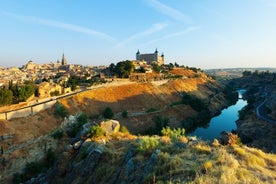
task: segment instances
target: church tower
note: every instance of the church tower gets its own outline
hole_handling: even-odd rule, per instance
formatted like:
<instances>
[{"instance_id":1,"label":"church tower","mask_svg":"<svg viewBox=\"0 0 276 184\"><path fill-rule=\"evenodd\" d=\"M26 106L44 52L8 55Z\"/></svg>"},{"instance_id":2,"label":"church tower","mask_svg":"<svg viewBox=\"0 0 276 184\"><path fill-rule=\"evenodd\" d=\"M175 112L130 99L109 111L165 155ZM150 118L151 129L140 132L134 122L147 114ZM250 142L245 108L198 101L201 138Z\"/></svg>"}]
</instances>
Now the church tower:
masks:
<instances>
[{"instance_id":1,"label":"church tower","mask_svg":"<svg viewBox=\"0 0 276 184\"><path fill-rule=\"evenodd\" d=\"M136 60L140 60L140 53L139 48L136 54Z\"/></svg>"},{"instance_id":2,"label":"church tower","mask_svg":"<svg viewBox=\"0 0 276 184\"><path fill-rule=\"evenodd\" d=\"M67 65L67 61L64 55L64 52L62 56L62 62L61 60L62 65Z\"/></svg>"}]
</instances>

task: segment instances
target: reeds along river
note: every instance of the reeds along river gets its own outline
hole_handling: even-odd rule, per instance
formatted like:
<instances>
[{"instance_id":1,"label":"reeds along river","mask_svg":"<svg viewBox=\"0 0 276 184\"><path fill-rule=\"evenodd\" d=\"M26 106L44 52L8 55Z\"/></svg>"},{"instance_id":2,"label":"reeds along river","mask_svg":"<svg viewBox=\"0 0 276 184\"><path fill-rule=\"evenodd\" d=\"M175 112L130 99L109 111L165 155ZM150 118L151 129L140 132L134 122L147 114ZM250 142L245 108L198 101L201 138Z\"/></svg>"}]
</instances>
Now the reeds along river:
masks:
<instances>
[{"instance_id":1,"label":"reeds along river","mask_svg":"<svg viewBox=\"0 0 276 184\"><path fill-rule=\"evenodd\" d=\"M238 90L239 96L239 98L235 105L230 106L227 108L223 110L221 114L211 119L207 128L198 128L193 132L189 135L194 136L196 136L204 140L212 140L216 138L218 138L219 134L223 131L227 131L229 132L232 130L236 130L237 126L236 125L236 121L237 121L239 117L238 113L241 109L247 105L247 101L242 99L242 95L247 91L245 90Z\"/></svg>"}]
</instances>

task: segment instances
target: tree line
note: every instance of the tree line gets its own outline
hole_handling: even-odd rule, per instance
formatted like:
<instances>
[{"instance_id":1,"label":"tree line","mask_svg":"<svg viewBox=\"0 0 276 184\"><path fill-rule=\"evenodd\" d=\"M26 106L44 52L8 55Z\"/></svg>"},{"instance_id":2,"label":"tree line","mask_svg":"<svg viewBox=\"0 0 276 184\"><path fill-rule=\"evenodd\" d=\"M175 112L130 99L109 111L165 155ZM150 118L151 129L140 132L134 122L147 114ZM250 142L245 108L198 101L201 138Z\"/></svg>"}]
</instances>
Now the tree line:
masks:
<instances>
[{"instance_id":1,"label":"tree line","mask_svg":"<svg viewBox=\"0 0 276 184\"><path fill-rule=\"evenodd\" d=\"M23 102L25 101L33 95L34 95L37 90L36 89L34 85L31 81L27 81L23 84L21 85L17 84L19 83L13 84L13 81L10 81L8 85L9 86L3 86L0 90L0 106L8 105L14 103Z\"/></svg>"}]
</instances>

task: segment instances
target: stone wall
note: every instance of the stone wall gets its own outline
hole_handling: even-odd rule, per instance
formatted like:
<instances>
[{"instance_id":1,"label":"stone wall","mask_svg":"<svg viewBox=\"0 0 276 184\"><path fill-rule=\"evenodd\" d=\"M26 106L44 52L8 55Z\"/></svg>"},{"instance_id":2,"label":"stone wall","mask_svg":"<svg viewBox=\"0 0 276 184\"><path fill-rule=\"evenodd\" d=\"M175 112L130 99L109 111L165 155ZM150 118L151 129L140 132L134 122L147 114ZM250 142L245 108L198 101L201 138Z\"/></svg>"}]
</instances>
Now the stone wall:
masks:
<instances>
[{"instance_id":1,"label":"stone wall","mask_svg":"<svg viewBox=\"0 0 276 184\"><path fill-rule=\"evenodd\" d=\"M27 116L36 114L41 111L44 110L45 110L51 107L58 101L54 100L51 100L53 101L48 101L40 104L34 105L24 108L17 110L1 113L0 114L0 119L10 120L11 119L16 118L27 117Z\"/></svg>"},{"instance_id":2,"label":"stone wall","mask_svg":"<svg viewBox=\"0 0 276 184\"><path fill-rule=\"evenodd\" d=\"M27 107L29 108L26 108L18 110L12 111L7 113L7 120L9 120L15 118L26 117L32 114L31 107Z\"/></svg>"},{"instance_id":3,"label":"stone wall","mask_svg":"<svg viewBox=\"0 0 276 184\"><path fill-rule=\"evenodd\" d=\"M6 119L6 113L0 113L0 119Z\"/></svg>"},{"instance_id":4,"label":"stone wall","mask_svg":"<svg viewBox=\"0 0 276 184\"><path fill-rule=\"evenodd\" d=\"M40 104L35 106L32 106L32 114L36 114L41 111L49 108L53 106L57 101L55 100L51 101L49 101L45 103Z\"/></svg>"}]
</instances>

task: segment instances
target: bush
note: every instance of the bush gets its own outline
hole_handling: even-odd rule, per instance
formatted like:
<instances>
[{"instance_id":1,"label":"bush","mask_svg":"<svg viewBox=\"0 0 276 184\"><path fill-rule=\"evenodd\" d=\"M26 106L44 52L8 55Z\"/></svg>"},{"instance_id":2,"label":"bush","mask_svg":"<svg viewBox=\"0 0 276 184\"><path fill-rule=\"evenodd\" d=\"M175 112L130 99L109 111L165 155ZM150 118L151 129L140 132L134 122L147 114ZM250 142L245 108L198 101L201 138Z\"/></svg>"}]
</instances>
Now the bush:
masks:
<instances>
[{"instance_id":1,"label":"bush","mask_svg":"<svg viewBox=\"0 0 276 184\"><path fill-rule=\"evenodd\" d=\"M149 113L157 111L159 109L151 108L149 109L145 112Z\"/></svg>"},{"instance_id":2,"label":"bush","mask_svg":"<svg viewBox=\"0 0 276 184\"><path fill-rule=\"evenodd\" d=\"M136 143L136 147L138 151L145 153L146 152L153 152L159 144L159 142L156 138L152 137L143 137L139 139L138 139Z\"/></svg>"},{"instance_id":3,"label":"bush","mask_svg":"<svg viewBox=\"0 0 276 184\"><path fill-rule=\"evenodd\" d=\"M167 128L163 128L161 131L162 135L167 136L174 140L175 140L180 137L185 135L185 129L182 128L172 129L169 127L165 127Z\"/></svg>"},{"instance_id":4,"label":"bush","mask_svg":"<svg viewBox=\"0 0 276 184\"><path fill-rule=\"evenodd\" d=\"M109 107L107 107L104 111L103 116L108 119L109 119L113 118L114 114L111 108Z\"/></svg>"},{"instance_id":5,"label":"bush","mask_svg":"<svg viewBox=\"0 0 276 184\"><path fill-rule=\"evenodd\" d=\"M60 94L61 93L57 90L50 92L50 96L59 96Z\"/></svg>"},{"instance_id":6,"label":"bush","mask_svg":"<svg viewBox=\"0 0 276 184\"><path fill-rule=\"evenodd\" d=\"M54 115L57 117L62 117L63 118L67 116L69 114L68 111L62 104L58 103L57 103L55 107Z\"/></svg>"},{"instance_id":7,"label":"bush","mask_svg":"<svg viewBox=\"0 0 276 184\"><path fill-rule=\"evenodd\" d=\"M88 119L86 114L85 113L81 113L83 114L78 115L77 119L77 123L72 124L72 125L68 131L66 132L68 136L73 137L75 137L80 130L81 130L82 126L88 122Z\"/></svg>"},{"instance_id":8,"label":"bush","mask_svg":"<svg viewBox=\"0 0 276 184\"><path fill-rule=\"evenodd\" d=\"M84 113L80 113L82 114L78 115L77 120L79 124L83 125L87 123L88 122L88 118L86 114Z\"/></svg>"},{"instance_id":9,"label":"bush","mask_svg":"<svg viewBox=\"0 0 276 184\"><path fill-rule=\"evenodd\" d=\"M120 132L125 133L129 133L129 131L126 126L121 126L120 128Z\"/></svg>"},{"instance_id":10,"label":"bush","mask_svg":"<svg viewBox=\"0 0 276 184\"><path fill-rule=\"evenodd\" d=\"M11 104L12 103L13 93L11 90L5 89L0 89L0 106L5 105Z\"/></svg>"},{"instance_id":11,"label":"bush","mask_svg":"<svg viewBox=\"0 0 276 184\"><path fill-rule=\"evenodd\" d=\"M61 139L63 136L63 131L58 129L59 130L55 130L51 135L54 139Z\"/></svg>"},{"instance_id":12,"label":"bush","mask_svg":"<svg viewBox=\"0 0 276 184\"><path fill-rule=\"evenodd\" d=\"M92 133L91 137L96 138L102 136L106 135L105 134L105 131L104 130L101 126L97 125L93 126L91 128L91 135Z\"/></svg>"},{"instance_id":13,"label":"bush","mask_svg":"<svg viewBox=\"0 0 276 184\"><path fill-rule=\"evenodd\" d=\"M128 116L128 112L127 111L123 111L122 113L122 117L125 118L129 117Z\"/></svg>"}]
</instances>

